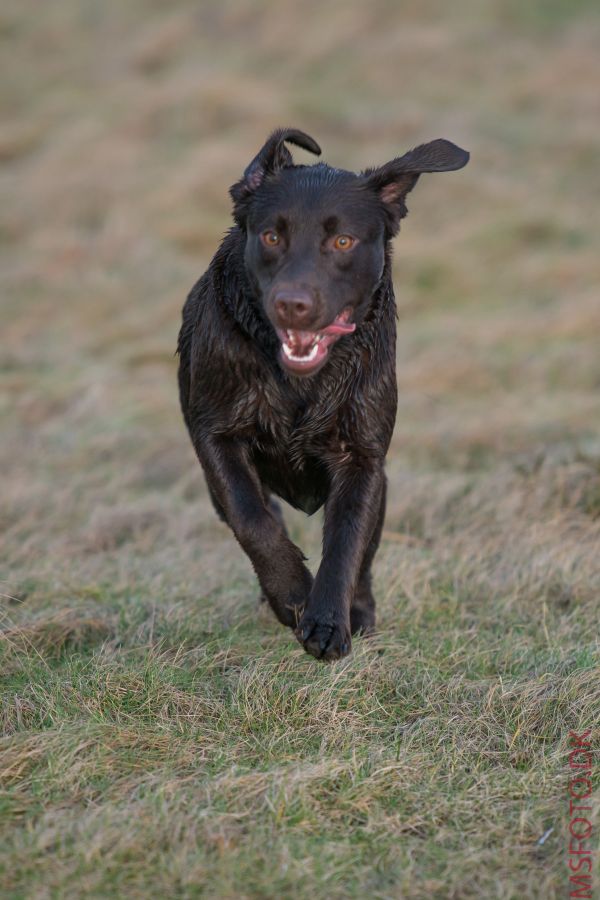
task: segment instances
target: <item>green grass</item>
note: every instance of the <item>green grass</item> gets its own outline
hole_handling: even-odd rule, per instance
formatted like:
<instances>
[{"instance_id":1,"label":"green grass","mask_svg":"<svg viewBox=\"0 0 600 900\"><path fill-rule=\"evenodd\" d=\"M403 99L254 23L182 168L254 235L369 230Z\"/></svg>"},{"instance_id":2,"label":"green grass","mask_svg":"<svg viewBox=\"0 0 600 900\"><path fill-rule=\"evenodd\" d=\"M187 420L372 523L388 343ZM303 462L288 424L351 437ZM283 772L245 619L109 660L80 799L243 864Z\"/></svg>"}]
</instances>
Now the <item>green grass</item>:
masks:
<instances>
[{"instance_id":1,"label":"green grass","mask_svg":"<svg viewBox=\"0 0 600 900\"><path fill-rule=\"evenodd\" d=\"M542 646L540 636L515 627L509 641L492 628L458 627L442 608L416 625L387 633L371 643L358 642L351 660L327 668L310 662L274 629L243 624L233 633L207 638L160 619L153 623L154 641L141 641L138 623L113 620L102 637L90 616L82 617L63 648L40 654L52 629L27 635L28 653L20 651L4 689L3 722L7 736L1 761L3 784L4 853L11 861L4 888L16 897L30 890L40 866L46 865L45 890L68 895L195 895L207 890L215 896L311 896L417 895L426 889L443 896L493 896L506 865L514 895L533 896L540 881L552 885L552 866L560 866L567 729L592 726L599 687L591 646L572 653ZM552 825L559 836L542 850L535 842Z\"/></svg>"},{"instance_id":2,"label":"green grass","mask_svg":"<svg viewBox=\"0 0 600 900\"><path fill-rule=\"evenodd\" d=\"M568 730L592 729L595 748L600 738L600 477L597 265L600 215L593 187L600 145L597 97L600 21L591 3L438 2L228 3L32 3L0 12L0 161L4 169L0 223L2 340L0 344L0 725L0 894L12 900L91 897L346 898L561 898L568 895ZM326 667L310 658L262 605L249 563L213 511L178 411L173 354L182 300L230 223L227 191L273 126L290 124L314 133L332 164L362 169L440 135L473 152L465 172L421 179L396 246L399 414L388 462L389 507L375 575L380 627L376 638L356 641L351 658ZM292 536L318 566L321 522L285 510Z\"/></svg>"}]
</instances>

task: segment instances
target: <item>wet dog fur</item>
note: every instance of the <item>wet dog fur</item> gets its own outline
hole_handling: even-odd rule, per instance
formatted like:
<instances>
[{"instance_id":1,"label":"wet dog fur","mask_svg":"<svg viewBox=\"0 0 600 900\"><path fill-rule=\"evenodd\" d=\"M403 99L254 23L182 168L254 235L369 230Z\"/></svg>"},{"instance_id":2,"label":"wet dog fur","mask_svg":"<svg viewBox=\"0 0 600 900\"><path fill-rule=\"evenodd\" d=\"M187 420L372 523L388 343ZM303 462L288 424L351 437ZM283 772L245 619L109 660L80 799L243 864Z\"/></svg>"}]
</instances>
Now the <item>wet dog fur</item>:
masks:
<instances>
[{"instance_id":1,"label":"wet dog fur","mask_svg":"<svg viewBox=\"0 0 600 900\"><path fill-rule=\"evenodd\" d=\"M372 632L375 626L375 603L371 586L371 567L380 539L385 511L386 484L384 466L396 415L395 335L396 312L391 273L391 242L407 212L406 198L422 173L457 170L466 164L470 154L446 140L433 140L381 166L357 174L323 164L295 165L285 143L292 143L318 155L321 149L310 136L293 128L275 131L230 190L235 223L185 302L178 344L180 399L184 418L218 515L230 526L256 571L262 592L278 619L295 633L307 652L320 659L333 660L350 653L352 634ZM314 580L299 549L289 538L277 496L310 515L324 505L323 557Z\"/></svg>"}]
</instances>

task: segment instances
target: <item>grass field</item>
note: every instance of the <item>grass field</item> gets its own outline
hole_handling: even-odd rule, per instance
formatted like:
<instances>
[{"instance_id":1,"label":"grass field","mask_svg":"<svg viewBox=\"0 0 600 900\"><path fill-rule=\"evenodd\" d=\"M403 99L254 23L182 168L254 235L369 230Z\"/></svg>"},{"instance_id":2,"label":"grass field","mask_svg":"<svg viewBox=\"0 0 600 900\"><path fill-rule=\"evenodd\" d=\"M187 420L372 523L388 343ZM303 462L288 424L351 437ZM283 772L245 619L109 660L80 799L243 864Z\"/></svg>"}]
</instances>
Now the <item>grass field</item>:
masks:
<instances>
[{"instance_id":1,"label":"grass field","mask_svg":"<svg viewBox=\"0 0 600 900\"><path fill-rule=\"evenodd\" d=\"M568 897L568 733L589 728L600 747L600 351L598 164L600 160L600 16L595 3L570 0L419 2L203 2L26 0L0 10L0 260L2 281L0 362L1 582L0 895L5 898L543 898ZM388 465L390 506L375 572L381 631L372 641L355 641L352 658L327 667L314 661L260 606L251 567L226 528L216 520L179 414L173 357L183 296L205 267L230 219L227 191L273 126L295 125L316 136L332 164L357 168L385 161L424 140L444 136L471 150L471 164L459 174L423 177L396 245L399 413ZM291 533L318 565L321 522L289 512Z\"/></svg>"}]
</instances>

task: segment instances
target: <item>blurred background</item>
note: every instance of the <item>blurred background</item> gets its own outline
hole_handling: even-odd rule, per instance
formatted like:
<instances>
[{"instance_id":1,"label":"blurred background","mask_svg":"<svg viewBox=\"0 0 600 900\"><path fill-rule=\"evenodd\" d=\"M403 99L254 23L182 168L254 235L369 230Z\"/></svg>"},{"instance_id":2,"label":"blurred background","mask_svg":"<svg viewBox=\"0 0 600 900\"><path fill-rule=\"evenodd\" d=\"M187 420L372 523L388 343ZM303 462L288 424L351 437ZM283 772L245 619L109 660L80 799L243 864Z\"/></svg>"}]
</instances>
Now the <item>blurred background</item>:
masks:
<instances>
[{"instance_id":1,"label":"blurred background","mask_svg":"<svg viewBox=\"0 0 600 900\"><path fill-rule=\"evenodd\" d=\"M536 601L543 595L567 604L598 589L600 354L598 165L600 161L600 21L596 3L581 0L365 2L179 2L64 0L46 4L25 0L0 10L1 68L1 434L4 592L37 604L93 600L103 584L113 592L160 590L163 601L192 601L232 578L231 609L249 596L250 570L226 529L214 517L177 408L174 351L182 302L230 224L229 189L274 126L291 125L314 134L331 164L357 169L383 162L422 141L444 136L471 150L471 163L458 174L424 176L412 195L395 254L398 328L399 417L389 461L390 503L381 572L391 598L399 587L417 606L433 576L464 579L477 595ZM295 535L315 549L319 541L318 523L295 517Z\"/></svg>"}]
</instances>

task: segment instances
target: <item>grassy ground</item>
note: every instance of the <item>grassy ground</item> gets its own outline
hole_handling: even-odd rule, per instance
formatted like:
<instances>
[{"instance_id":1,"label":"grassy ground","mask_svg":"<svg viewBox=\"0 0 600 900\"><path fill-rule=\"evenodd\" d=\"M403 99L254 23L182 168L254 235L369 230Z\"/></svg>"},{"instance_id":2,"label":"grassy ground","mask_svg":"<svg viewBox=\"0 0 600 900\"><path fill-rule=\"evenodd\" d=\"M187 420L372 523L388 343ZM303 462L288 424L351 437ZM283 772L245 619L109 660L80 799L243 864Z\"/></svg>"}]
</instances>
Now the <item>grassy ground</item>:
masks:
<instances>
[{"instance_id":1,"label":"grassy ground","mask_svg":"<svg viewBox=\"0 0 600 900\"><path fill-rule=\"evenodd\" d=\"M153 897L559 898L567 895L567 745L569 729L597 728L600 708L598 653L600 574L600 391L597 170L600 152L599 21L592 2L418 2L189 2L23 2L0 12L2 342L0 347L1 607L0 892L6 898ZM173 355L180 305L228 225L227 191L272 126L301 126L322 142L328 161L356 168L384 161L422 140L444 135L472 150L472 164L457 175L425 177L411 197L411 212L397 245L400 408L389 464L390 506L376 574L381 634L371 642L357 641L351 659L326 667L310 659L259 605L249 563L214 515L178 412ZM319 521L289 514L293 535L318 563Z\"/></svg>"}]
</instances>

